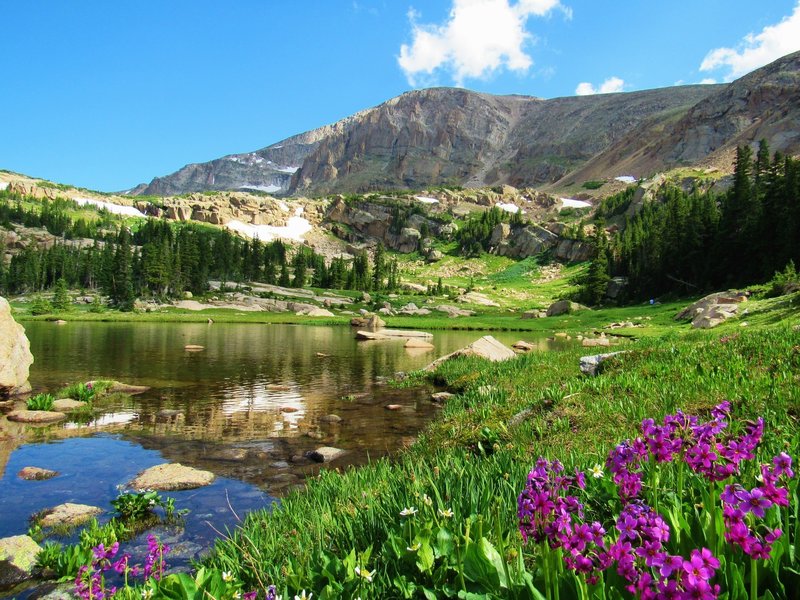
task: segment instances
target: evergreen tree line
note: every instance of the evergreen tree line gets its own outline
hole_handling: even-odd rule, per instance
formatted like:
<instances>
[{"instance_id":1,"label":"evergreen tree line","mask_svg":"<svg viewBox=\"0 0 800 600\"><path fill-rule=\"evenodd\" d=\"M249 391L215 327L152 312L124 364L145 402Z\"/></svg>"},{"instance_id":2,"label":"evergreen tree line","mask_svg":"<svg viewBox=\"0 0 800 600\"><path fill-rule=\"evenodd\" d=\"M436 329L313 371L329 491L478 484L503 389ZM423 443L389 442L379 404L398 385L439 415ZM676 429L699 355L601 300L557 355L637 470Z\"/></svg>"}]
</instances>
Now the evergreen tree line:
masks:
<instances>
[{"instance_id":1,"label":"evergreen tree line","mask_svg":"<svg viewBox=\"0 0 800 600\"><path fill-rule=\"evenodd\" d=\"M34 293L53 288L61 278L70 287L99 290L108 295L112 304L121 308L130 308L137 297L175 298L187 291L197 294L207 291L209 280L239 283L247 281L298 287L309 285L327 289L394 290L399 284L397 262L388 259L382 246L377 247L372 266L367 252L363 251L352 260L337 257L329 263L311 248L302 246L292 253L289 247L280 240L269 243L243 239L224 230L152 219L144 221L133 233L119 221L101 229L93 223L78 225L61 209L57 219L36 215L22 207L21 203L11 204L0 199L0 216L10 228L16 221L46 227L50 233L62 236L62 241L47 248L30 245L12 257L9 265L0 260L0 292L7 294ZM68 234L72 237L88 237L96 239L93 246L80 248L67 242ZM0 244L0 258L6 252Z\"/></svg>"},{"instance_id":2,"label":"evergreen tree line","mask_svg":"<svg viewBox=\"0 0 800 600\"><path fill-rule=\"evenodd\" d=\"M494 206L489 211L485 211L478 215L473 215L468 218L461 229L456 233L456 239L459 245L459 252L465 257L477 257L483 252L489 251L492 233L497 225L506 222L513 226L523 225L524 221L521 211L510 213Z\"/></svg>"},{"instance_id":3,"label":"evergreen tree line","mask_svg":"<svg viewBox=\"0 0 800 600\"><path fill-rule=\"evenodd\" d=\"M623 275L629 278L628 295L633 299L649 298L667 293L691 293L720 288L743 286L768 280L777 272L782 271L790 261L800 262L800 161L777 153L772 154L763 140L755 156L749 147L738 148L732 187L724 194L695 191L688 193L676 188L667 188L661 192L660 201L647 203L636 215L627 220L621 233L607 243L598 233L594 241L598 250L587 280L583 282L582 299L595 303L602 301L601 286L610 276Z\"/></svg>"}]
</instances>

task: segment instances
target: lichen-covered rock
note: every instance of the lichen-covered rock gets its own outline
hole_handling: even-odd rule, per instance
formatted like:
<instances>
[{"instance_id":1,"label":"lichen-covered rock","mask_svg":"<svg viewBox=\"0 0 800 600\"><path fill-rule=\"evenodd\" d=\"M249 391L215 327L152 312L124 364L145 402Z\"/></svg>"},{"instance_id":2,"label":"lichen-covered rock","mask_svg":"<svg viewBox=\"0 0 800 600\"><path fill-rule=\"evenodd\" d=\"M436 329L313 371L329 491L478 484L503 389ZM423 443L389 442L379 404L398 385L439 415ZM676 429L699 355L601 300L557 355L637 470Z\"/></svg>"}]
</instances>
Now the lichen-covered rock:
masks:
<instances>
[{"instance_id":1,"label":"lichen-covered rock","mask_svg":"<svg viewBox=\"0 0 800 600\"><path fill-rule=\"evenodd\" d=\"M30 367L34 359L30 351L30 346L23 327L16 322L11 314L11 307L5 298L0 297L0 397L6 397L30 391L30 385L28 381Z\"/></svg>"},{"instance_id":2,"label":"lichen-covered rock","mask_svg":"<svg viewBox=\"0 0 800 600\"><path fill-rule=\"evenodd\" d=\"M42 549L33 539L26 535L19 535L0 539L0 589L11 587L29 578L35 565L37 555Z\"/></svg>"}]
</instances>

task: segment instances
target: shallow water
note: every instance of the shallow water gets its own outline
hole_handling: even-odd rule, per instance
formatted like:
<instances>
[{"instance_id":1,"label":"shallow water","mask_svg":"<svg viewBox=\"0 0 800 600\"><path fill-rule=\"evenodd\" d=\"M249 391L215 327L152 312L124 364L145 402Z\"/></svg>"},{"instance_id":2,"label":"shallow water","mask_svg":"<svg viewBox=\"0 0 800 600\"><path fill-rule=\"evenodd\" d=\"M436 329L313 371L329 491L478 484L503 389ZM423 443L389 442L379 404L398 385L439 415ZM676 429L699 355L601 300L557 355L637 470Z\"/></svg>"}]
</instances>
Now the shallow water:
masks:
<instances>
[{"instance_id":1,"label":"shallow water","mask_svg":"<svg viewBox=\"0 0 800 600\"><path fill-rule=\"evenodd\" d=\"M302 456L320 445L335 446L348 452L331 466L360 463L392 452L409 443L439 408L430 401L430 389L398 390L385 384L396 372L413 370L484 335L480 332L434 331L434 351L408 351L402 341L358 342L349 327L234 324L70 323L60 326L45 321L25 324L35 360L30 377L34 390L54 393L66 383L105 378L151 387L148 392L134 396L99 399L95 403L96 413L89 423L69 422L36 429L2 419L5 430L0 448L0 536L25 533L31 513L65 502L87 503L110 509L109 501L142 469L164 462L178 462L214 472L219 478L209 487L173 494L178 508L190 508L183 531L160 532L181 549L172 564L184 565L210 545L217 532L236 525L236 515L268 505L321 468ZM55 469L61 475L48 481L22 481L16 474L24 465ZM545 351L551 344L516 333L492 333L507 345L523 337ZM202 352L185 351L187 343L204 346ZM400 405L398 410L386 410L389 404ZM332 423L329 414L342 419Z\"/></svg>"}]
</instances>

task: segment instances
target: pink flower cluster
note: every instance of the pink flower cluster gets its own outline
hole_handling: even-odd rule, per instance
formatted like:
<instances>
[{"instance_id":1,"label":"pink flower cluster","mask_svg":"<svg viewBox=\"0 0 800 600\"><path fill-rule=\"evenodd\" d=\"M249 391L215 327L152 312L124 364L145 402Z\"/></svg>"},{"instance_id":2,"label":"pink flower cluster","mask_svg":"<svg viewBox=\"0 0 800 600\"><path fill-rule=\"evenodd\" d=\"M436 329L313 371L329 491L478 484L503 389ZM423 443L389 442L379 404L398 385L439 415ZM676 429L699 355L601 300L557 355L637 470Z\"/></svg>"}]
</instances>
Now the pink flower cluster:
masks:
<instances>
[{"instance_id":1,"label":"pink flower cluster","mask_svg":"<svg viewBox=\"0 0 800 600\"><path fill-rule=\"evenodd\" d=\"M682 412L666 416L660 426L651 419L642 421L642 437L623 442L610 451L606 465L613 476L623 507L615 522L616 538L607 541L605 528L598 522L584 523L584 506L575 495L569 495L570 488L585 488L584 473L565 474L561 462L539 459L518 499L520 530L525 541L546 542L550 548L563 548L566 567L584 575L588 583L597 583L601 573L616 564L617 573L628 582L627 591L647 600L676 599L714 599L720 594L720 586L710 583L721 563L708 548L694 549L688 559L668 552L670 528L661 516L640 498L644 465L652 460L656 463L681 462L710 482L719 482L739 473L741 462L755 459L755 451L763 435L763 419L746 423L741 436L726 435L731 406L724 401L713 409L707 423ZM770 529L757 522L772 505L788 506L788 491L778 485L793 475L791 457L784 453L774 457L772 465L761 466L760 485L749 491L739 484L727 485L721 495L727 540L754 558L768 559L775 540L781 536L781 529Z\"/></svg>"},{"instance_id":2,"label":"pink flower cluster","mask_svg":"<svg viewBox=\"0 0 800 600\"><path fill-rule=\"evenodd\" d=\"M769 559L773 543L783 534L780 528L771 529L758 522L766 516L766 511L773 506L789 507L788 490L784 487L778 487L778 484L794 476L791 457L784 452L773 458L773 465L761 465L761 485L749 490L738 484L728 485L720 496L723 503L723 514L726 528L725 539L730 543L738 546L750 557L756 559Z\"/></svg>"},{"instance_id":3,"label":"pink flower cluster","mask_svg":"<svg viewBox=\"0 0 800 600\"><path fill-rule=\"evenodd\" d=\"M104 573L112 570L121 575L129 575L135 577L142 573L146 581L151 577L157 580L162 577L167 566L163 558L170 552L170 547L160 542L151 533L148 537L148 553L145 559L144 569L138 566L130 566L131 554L125 553L114 560L119 550L119 542L114 542L110 548L106 549L102 543L92 549L93 557L90 565L82 565L79 569L75 582L75 591L78 596L86 600L101 600L105 598L111 598L118 590L113 586L106 587Z\"/></svg>"},{"instance_id":4,"label":"pink flower cluster","mask_svg":"<svg viewBox=\"0 0 800 600\"><path fill-rule=\"evenodd\" d=\"M637 497L641 491L643 466L651 456L659 463L671 462L677 459L685 462L691 470L711 481L722 481L738 473L741 461L753 459L755 449L761 441L764 426L763 419L747 423L744 432L740 437L723 435L727 427L731 405L726 401L716 406L711 413L712 419L703 423L695 416L687 415L681 411L665 417L662 425L656 425L653 419L645 419L642 423L642 437L623 442L611 451L607 460L607 465L619 490L620 497L624 500Z\"/></svg>"},{"instance_id":5,"label":"pink flower cluster","mask_svg":"<svg viewBox=\"0 0 800 600\"><path fill-rule=\"evenodd\" d=\"M617 564L617 571L628 583L625 589L645 600L678 599L715 599L719 592L719 586L710 583L720 565L709 549L693 550L689 559L670 554L665 546L670 537L670 528L659 514L641 500L633 500L625 505L616 522L618 537L609 550L609 554Z\"/></svg>"}]
</instances>

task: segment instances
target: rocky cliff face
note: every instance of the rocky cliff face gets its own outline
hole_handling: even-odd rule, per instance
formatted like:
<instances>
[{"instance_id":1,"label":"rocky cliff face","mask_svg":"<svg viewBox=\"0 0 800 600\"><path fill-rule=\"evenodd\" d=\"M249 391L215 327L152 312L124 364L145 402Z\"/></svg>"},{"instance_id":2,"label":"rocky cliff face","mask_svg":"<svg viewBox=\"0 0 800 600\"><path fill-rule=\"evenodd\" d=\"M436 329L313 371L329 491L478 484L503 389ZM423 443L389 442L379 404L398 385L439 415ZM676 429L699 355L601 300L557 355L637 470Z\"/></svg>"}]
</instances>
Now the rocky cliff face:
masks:
<instances>
[{"instance_id":1,"label":"rocky cliff face","mask_svg":"<svg viewBox=\"0 0 800 600\"><path fill-rule=\"evenodd\" d=\"M562 98L547 100L523 96L493 96L460 89L436 88L409 92L332 125L304 133L255 152L232 155L206 163L188 165L177 172L136 188L133 193L166 195L205 190L255 189L272 193L315 194L454 185L474 187L510 184L518 187L628 175L643 177L662 169L705 162L729 168L731 151L737 145L767 138L773 148L790 153L800 152L800 54L795 52L728 85L682 86L638 92Z\"/></svg>"},{"instance_id":2,"label":"rocky cliff face","mask_svg":"<svg viewBox=\"0 0 800 600\"><path fill-rule=\"evenodd\" d=\"M725 86L715 86L712 93L686 111L677 111L663 119L649 119L633 128L617 142L606 149L569 177L578 181L603 177L616 170L640 176L646 176L654 172L687 165L711 166L727 170L731 168L736 147L766 139L771 149L788 154L800 154L800 51L786 56Z\"/></svg>"},{"instance_id":3,"label":"rocky cliff face","mask_svg":"<svg viewBox=\"0 0 800 600\"><path fill-rule=\"evenodd\" d=\"M209 162L191 164L170 175L153 179L150 184L141 184L129 192L134 195L149 195L166 196L212 190L253 190L278 194L287 192L293 174L297 171L304 160L317 146L321 140L336 134L360 118L361 112L336 123L297 135L257 151L230 155Z\"/></svg>"},{"instance_id":4,"label":"rocky cliff face","mask_svg":"<svg viewBox=\"0 0 800 600\"><path fill-rule=\"evenodd\" d=\"M11 314L10 306L5 298L0 297L0 399L30 391L30 385L28 381L29 369L33 361L29 343L22 326L17 323Z\"/></svg>"}]
</instances>

